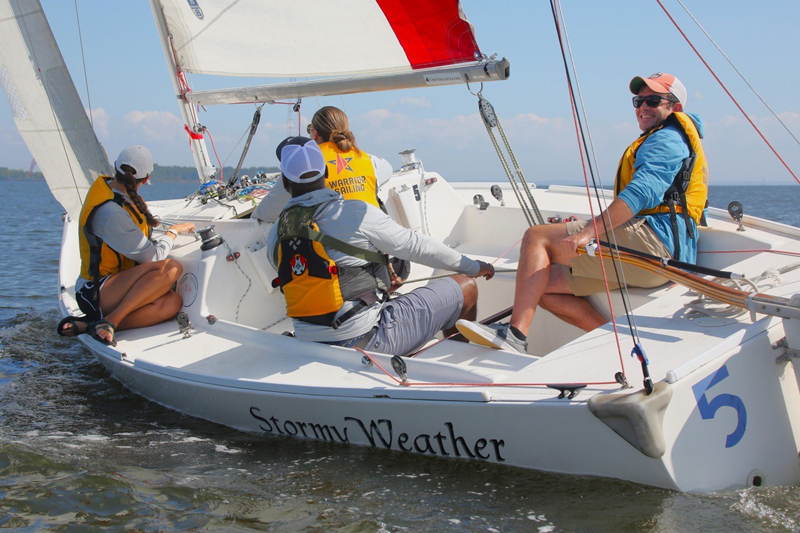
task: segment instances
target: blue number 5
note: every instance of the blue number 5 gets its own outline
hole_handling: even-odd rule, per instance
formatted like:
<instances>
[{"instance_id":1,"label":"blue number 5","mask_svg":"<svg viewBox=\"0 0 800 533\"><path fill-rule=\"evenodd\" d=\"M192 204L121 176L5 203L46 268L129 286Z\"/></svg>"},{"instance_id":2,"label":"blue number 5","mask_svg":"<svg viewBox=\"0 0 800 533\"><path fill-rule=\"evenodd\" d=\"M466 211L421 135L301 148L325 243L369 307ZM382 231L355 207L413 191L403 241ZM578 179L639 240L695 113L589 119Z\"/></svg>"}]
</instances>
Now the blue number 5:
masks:
<instances>
[{"instance_id":1,"label":"blue number 5","mask_svg":"<svg viewBox=\"0 0 800 533\"><path fill-rule=\"evenodd\" d=\"M746 429L747 419L746 409L743 402L740 397L726 393L718 395L709 402L705 395L706 391L729 376L729 373L726 366L722 366L718 371L702 380L692 387L702 419L706 420L714 418L716 413L720 408L728 406L736 409L738 416L738 422L734 431L726 437L726 448L732 447L739 443L744 434Z\"/></svg>"}]
</instances>

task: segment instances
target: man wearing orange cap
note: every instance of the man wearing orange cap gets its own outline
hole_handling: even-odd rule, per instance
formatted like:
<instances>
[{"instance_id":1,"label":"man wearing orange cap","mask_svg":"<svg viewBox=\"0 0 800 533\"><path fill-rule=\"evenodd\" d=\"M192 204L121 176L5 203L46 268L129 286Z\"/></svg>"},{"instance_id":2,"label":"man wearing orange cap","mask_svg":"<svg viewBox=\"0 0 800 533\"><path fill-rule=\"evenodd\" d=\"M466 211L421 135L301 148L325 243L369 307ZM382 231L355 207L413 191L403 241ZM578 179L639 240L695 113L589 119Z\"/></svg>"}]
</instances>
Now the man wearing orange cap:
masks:
<instances>
[{"instance_id":1,"label":"man wearing orange cap","mask_svg":"<svg viewBox=\"0 0 800 533\"><path fill-rule=\"evenodd\" d=\"M470 341L495 348L527 352L527 335L536 307L540 305L560 318L589 332L606 321L583 296L606 290L599 258L577 255L576 248L594 239L654 255L692 263L696 261L698 230L706 206L708 169L701 141L703 134L702 122L697 115L684 113L688 93L680 80L671 74L657 73L646 78L637 76L630 83L636 119L642 133L624 152L617 171L613 202L593 221L579 221L528 228L523 238L517 275L513 313L509 323L486 326L461 319L456 326ZM649 288L662 285L667 279L632 266L622 265L626 285ZM607 279L609 288L620 288L615 279ZM613 278L614 267L606 261L606 271Z\"/></svg>"}]
</instances>

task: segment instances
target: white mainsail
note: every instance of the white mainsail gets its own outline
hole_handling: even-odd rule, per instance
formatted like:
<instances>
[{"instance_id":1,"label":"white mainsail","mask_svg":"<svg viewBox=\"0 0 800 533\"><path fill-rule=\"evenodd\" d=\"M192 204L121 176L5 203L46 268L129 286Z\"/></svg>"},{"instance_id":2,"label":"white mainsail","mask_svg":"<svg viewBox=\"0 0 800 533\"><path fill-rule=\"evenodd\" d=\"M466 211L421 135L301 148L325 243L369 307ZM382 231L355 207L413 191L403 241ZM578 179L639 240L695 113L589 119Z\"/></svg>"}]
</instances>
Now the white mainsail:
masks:
<instances>
[{"instance_id":1,"label":"white mainsail","mask_svg":"<svg viewBox=\"0 0 800 533\"><path fill-rule=\"evenodd\" d=\"M172 40L172 47L182 70L189 73L234 76L270 77L275 78L332 75L373 74L408 71L475 61L479 50L470 26L456 1L436 2L416 0L296 0L289 2L274 2L259 0L159 0Z\"/></svg>"},{"instance_id":2,"label":"white mainsail","mask_svg":"<svg viewBox=\"0 0 800 533\"><path fill-rule=\"evenodd\" d=\"M0 83L8 99L17 128L47 181L50 190L72 219L76 219L89 186L97 176L110 173L110 167L105 153L96 137L40 4L39 0L0 0Z\"/></svg>"}]
</instances>

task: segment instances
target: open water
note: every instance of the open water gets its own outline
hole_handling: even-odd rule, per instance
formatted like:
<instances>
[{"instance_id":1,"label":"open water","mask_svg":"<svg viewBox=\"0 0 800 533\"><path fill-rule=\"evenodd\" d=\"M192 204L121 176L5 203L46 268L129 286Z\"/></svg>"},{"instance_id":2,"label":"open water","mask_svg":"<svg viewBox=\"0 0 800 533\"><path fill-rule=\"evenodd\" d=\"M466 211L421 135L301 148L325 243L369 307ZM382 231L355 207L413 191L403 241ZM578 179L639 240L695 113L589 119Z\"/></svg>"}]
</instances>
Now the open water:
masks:
<instances>
[{"instance_id":1,"label":"open water","mask_svg":"<svg viewBox=\"0 0 800 533\"><path fill-rule=\"evenodd\" d=\"M701 531L705 530L750 531L800 528L800 487L758 488L708 495L681 494L620 481L560 475L303 440L247 435L170 411L124 389L80 344L55 335L58 256L62 211L42 182L0 182L0 226L2 233L0 300L0 527L76 531L101 528L152 531L183 529L234 530L390 531L432 529L446 531ZM717 187L710 189L711 205L725 207L731 199L743 202L746 212L799 226L798 187ZM192 191L192 184L157 184L142 191L149 200L181 196Z\"/></svg>"}]
</instances>

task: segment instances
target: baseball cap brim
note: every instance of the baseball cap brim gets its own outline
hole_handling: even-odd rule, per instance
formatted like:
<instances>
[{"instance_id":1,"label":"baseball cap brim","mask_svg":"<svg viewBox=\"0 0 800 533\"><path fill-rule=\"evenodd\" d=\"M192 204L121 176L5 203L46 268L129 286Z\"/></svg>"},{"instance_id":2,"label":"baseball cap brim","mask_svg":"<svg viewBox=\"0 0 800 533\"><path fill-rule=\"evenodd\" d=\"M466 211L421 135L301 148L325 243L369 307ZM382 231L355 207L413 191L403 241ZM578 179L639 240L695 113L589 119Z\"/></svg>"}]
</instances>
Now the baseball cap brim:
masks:
<instances>
[{"instance_id":1,"label":"baseball cap brim","mask_svg":"<svg viewBox=\"0 0 800 533\"><path fill-rule=\"evenodd\" d=\"M670 89L667 87L651 79L648 79L637 76L632 79L629 86L631 92L635 95L639 93L643 86L647 85L652 90L659 93L670 93Z\"/></svg>"}]
</instances>

